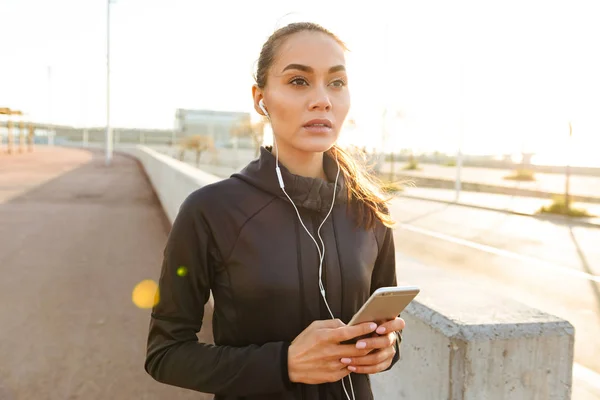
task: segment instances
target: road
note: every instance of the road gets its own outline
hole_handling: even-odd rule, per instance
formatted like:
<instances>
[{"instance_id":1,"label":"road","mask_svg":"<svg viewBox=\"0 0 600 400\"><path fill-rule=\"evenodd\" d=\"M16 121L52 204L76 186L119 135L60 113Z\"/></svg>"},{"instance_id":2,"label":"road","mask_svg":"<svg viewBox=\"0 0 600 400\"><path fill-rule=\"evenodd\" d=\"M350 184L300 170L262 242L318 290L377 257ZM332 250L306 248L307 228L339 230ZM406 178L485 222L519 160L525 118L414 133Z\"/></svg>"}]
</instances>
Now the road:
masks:
<instances>
[{"instance_id":1,"label":"road","mask_svg":"<svg viewBox=\"0 0 600 400\"><path fill-rule=\"evenodd\" d=\"M400 261L418 265L439 267L456 274L457 279L468 279L476 282L482 286L545 312L569 320L576 328L575 352L575 389L573 399L600 399L599 375L589 374L593 379L585 381L584 376L590 370L600 373L600 248L600 229L568 226L546 221L503 213L404 198L395 198L392 205L392 214L399 223L395 231L396 247L400 255ZM412 278L407 267L408 276L402 276L402 267L400 263L399 268L399 281Z\"/></svg>"}]
</instances>

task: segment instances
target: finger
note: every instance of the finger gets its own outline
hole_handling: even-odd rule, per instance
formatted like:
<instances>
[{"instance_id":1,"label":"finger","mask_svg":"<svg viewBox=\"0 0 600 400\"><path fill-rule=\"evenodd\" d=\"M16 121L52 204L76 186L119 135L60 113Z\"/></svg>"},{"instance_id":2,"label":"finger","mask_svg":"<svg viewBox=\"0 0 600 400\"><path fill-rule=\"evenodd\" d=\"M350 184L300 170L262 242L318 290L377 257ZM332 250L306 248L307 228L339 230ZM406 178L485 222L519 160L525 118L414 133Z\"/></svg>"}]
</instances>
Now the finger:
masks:
<instances>
[{"instance_id":1,"label":"finger","mask_svg":"<svg viewBox=\"0 0 600 400\"><path fill-rule=\"evenodd\" d=\"M361 336L374 332L377 327L377 324L370 322L372 323L364 323L356 325L350 326L345 326L337 328L331 331L331 339L338 343L342 342Z\"/></svg>"},{"instance_id":2,"label":"finger","mask_svg":"<svg viewBox=\"0 0 600 400\"><path fill-rule=\"evenodd\" d=\"M392 359L388 359L381 363L375 365L367 366L348 366L348 370L354 373L361 374L372 374L376 373L381 372L387 369L391 364Z\"/></svg>"},{"instance_id":3,"label":"finger","mask_svg":"<svg viewBox=\"0 0 600 400\"><path fill-rule=\"evenodd\" d=\"M401 318L396 318L396 319L380 324L378 328L376 329L376 333L381 334L383 334L396 331L400 331L404 329L406 324L405 325L405 321Z\"/></svg>"},{"instance_id":4,"label":"finger","mask_svg":"<svg viewBox=\"0 0 600 400\"><path fill-rule=\"evenodd\" d=\"M334 344L329 347L327 347L324 351L325 356L334 359L338 360L345 357L358 357L366 355L373 350L363 349L358 349L355 344Z\"/></svg>"},{"instance_id":5,"label":"finger","mask_svg":"<svg viewBox=\"0 0 600 400\"><path fill-rule=\"evenodd\" d=\"M360 357L346 358L342 358L340 361L342 364L354 366L371 366L379 364L384 362L389 359L393 359L395 352L394 348L388 348L384 349L378 350L367 355Z\"/></svg>"},{"instance_id":6,"label":"finger","mask_svg":"<svg viewBox=\"0 0 600 400\"><path fill-rule=\"evenodd\" d=\"M339 371L346 368L349 364L347 364L343 362L339 359L335 360L333 360L328 362L325 364L327 369L331 371Z\"/></svg>"},{"instance_id":7,"label":"finger","mask_svg":"<svg viewBox=\"0 0 600 400\"><path fill-rule=\"evenodd\" d=\"M392 333L386 335L373 338L367 338L359 340L355 345L357 349L380 349L388 347L393 346L396 340L396 334L392 332Z\"/></svg>"}]
</instances>

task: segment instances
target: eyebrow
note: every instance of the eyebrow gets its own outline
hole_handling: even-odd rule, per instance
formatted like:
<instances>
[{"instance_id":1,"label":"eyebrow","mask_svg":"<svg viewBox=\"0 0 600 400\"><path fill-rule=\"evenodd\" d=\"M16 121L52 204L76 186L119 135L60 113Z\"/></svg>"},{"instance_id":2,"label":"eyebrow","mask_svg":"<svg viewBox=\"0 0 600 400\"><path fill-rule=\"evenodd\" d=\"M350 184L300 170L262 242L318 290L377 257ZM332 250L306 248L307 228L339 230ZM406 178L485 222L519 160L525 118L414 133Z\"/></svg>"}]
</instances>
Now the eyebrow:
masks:
<instances>
[{"instance_id":1,"label":"eyebrow","mask_svg":"<svg viewBox=\"0 0 600 400\"><path fill-rule=\"evenodd\" d=\"M294 69L297 70L303 71L307 73L314 73L314 69L312 67L300 64L288 64L282 71L282 73L288 70ZM346 69L344 65L338 65L331 67L328 72L333 73L341 71L345 71Z\"/></svg>"}]
</instances>

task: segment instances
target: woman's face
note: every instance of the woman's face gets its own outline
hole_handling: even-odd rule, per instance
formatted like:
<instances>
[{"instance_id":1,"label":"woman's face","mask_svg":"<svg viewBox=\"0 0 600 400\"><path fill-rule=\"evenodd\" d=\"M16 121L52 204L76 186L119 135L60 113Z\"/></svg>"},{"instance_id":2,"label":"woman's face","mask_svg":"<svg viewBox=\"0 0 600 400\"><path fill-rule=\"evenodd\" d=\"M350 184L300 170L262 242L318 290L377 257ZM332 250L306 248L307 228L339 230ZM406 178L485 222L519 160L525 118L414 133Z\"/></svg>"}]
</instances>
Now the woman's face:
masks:
<instances>
[{"instance_id":1,"label":"woman's face","mask_svg":"<svg viewBox=\"0 0 600 400\"><path fill-rule=\"evenodd\" d=\"M262 91L255 86L253 90L256 110L260 112L258 101L262 98L270 117L273 130L279 147L291 147L296 150L308 152L325 152L336 142L350 106L350 96L347 84L344 50L336 41L324 33L304 31L288 36L279 47L273 63L268 71L266 84Z\"/></svg>"}]
</instances>

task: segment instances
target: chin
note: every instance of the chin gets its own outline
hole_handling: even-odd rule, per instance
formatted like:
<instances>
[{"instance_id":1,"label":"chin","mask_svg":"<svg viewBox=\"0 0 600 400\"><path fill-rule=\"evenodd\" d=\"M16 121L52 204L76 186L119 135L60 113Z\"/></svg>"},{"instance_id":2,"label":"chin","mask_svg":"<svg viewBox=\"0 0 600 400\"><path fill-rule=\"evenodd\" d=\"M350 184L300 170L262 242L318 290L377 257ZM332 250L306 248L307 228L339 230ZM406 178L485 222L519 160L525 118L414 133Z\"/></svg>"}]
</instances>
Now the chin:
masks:
<instances>
[{"instance_id":1,"label":"chin","mask_svg":"<svg viewBox=\"0 0 600 400\"><path fill-rule=\"evenodd\" d=\"M328 150L336 143L337 139L336 137L314 137L310 138L304 138L300 140L295 140L294 147L298 150L306 152L322 153Z\"/></svg>"}]
</instances>

